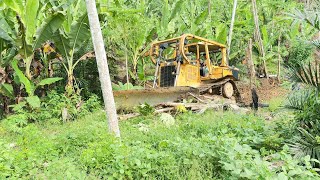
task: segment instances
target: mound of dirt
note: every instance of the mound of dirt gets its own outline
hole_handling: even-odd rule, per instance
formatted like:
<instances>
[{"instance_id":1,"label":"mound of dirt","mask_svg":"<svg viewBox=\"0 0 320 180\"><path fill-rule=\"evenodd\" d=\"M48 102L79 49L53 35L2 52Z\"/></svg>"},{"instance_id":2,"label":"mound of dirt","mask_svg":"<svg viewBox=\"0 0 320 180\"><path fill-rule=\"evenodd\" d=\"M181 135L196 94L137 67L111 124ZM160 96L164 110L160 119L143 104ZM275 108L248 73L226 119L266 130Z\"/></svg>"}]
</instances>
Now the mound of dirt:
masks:
<instances>
[{"instance_id":1,"label":"mound of dirt","mask_svg":"<svg viewBox=\"0 0 320 180\"><path fill-rule=\"evenodd\" d=\"M257 79L257 81L261 82L258 84L260 84L257 89L257 93L259 97L259 103L266 103L271 99L277 97L282 97L287 95L288 94L288 90L280 86L276 83L275 83L268 81L269 80L265 78ZM247 105L248 105L253 102L252 101L250 85L242 82L239 82L237 85L244 103Z\"/></svg>"}]
</instances>

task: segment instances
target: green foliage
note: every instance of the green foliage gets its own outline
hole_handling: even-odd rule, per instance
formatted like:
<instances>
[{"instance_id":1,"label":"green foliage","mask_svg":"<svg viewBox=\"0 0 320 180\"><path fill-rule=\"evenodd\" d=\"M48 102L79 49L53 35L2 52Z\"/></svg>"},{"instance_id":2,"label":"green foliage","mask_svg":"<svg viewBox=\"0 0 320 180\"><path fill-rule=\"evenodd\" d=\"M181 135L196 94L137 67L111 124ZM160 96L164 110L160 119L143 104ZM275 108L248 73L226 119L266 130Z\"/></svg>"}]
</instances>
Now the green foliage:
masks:
<instances>
[{"instance_id":1,"label":"green foliage","mask_svg":"<svg viewBox=\"0 0 320 180\"><path fill-rule=\"evenodd\" d=\"M154 107L146 103L145 103L143 104L142 104L137 107L138 109L138 111L141 115L146 116L154 113L155 110Z\"/></svg>"},{"instance_id":2,"label":"green foliage","mask_svg":"<svg viewBox=\"0 0 320 180\"><path fill-rule=\"evenodd\" d=\"M8 97L13 98L14 98L13 86L11 84L3 83L5 84L0 84L0 94L1 94Z\"/></svg>"},{"instance_id":3,"label":"green foliage","mask_svg":"<svg viewBox=\"0 0 320 180\"><path fill-rule=\"evenodd\" d=\"M39 108L40 106L40 100L38 96L34 95L35 90L40 86L49 85L58 81L62 79L63 78L47 78L42 80L37 84L36 85L24 75L24 74L19 68L17 64L17 60L13 60L11 65L15 71L15 72L17 79L15 79L16 83L19 84L23 84L26 91L28 95L28 97L26 97L26 100L30 106L30 107L35 108Z\"/></svg>"},{"instance_id":4,"label":"green foliage","mask_svg":"<svg viewBox=\"0 0 320 180\"><path fill-rule=\"evenodd\" d=\"M317 91L320 91L320 81L319 70L320 65L319 65L314 62L309 62L309 64L307 65L303 64L299 66L293 67L291 68L292 74L292 78L297 82L303 83L317 89Z\"/></svg>"},{"instance_id":5,"label":"green foliage","mask_svg":"<svg viewBox=\"0 0 320 180\"><path fill-rule=\"evenodd\" d=\"M311 94L310 95L307 100L307 101L304 102L301 110L297 113L296 118L298 122L304 125L310 125L311 122L319 122L320 120L319 113L318 111L320 107L320 97L318 92L315 92Z\"/></svg>"},{"instance_id":6,"label":"green foliage","mask_svg":"<svg viewBox=\"0 0 320 180\"><path fill-rule=\"evenodd\" d=\"M25 20L27 23L26 31L27 43L30 44L33 42L33 35L35 34L36 30L36 25L37 15L39 8L39 0L28 0L27 2L26 0L25 15Z\"/></svg>"},{"instance_id":7,"label":"green foliage","mask_svg":"<svg viewBox=\"0 0 320 180\"><path fill-rule=\"evenodd\" d=\"M286 106L288 108L294 109L297 110L303 110L305 102L308 102L309 99L313 93L313 91L307 90L299 90L301 91L293 92L288 96L288 100Z\"/></svg>"},{"instance_id":8,"label":"green foliage","mask_svg":"<svg viewBox=\"0 0 320 180\"><path fill-rule=\"evenodd\" d=\"M88 99L87 100L83 100L80 96L75 94L70 97L67 97L67 96L63 94L59 94L53 91L49 94L42 104L40 112L37 119L39 121L46 121L52 119L57 119L61 120L57 122L67 121L71 121L74 120L91 112L98 110L101 106L100 107L100 102L97 96L93 95ZM66 117L64 117L63 112L67 112ZM44 110L47 109L47 111Z\"/></svg>"},{"instance_id":9,"label":"green foliage","mask_svg":"<svg viewBox=\"0 0 320 180\"><path fill-rule=\"evenodd\" d=\"M313 167L320 167L320 150L318 138L319 132L319 124L320 120L319 116L320 100L319 68L319 64L315 62L309 61L310 62L302 61L294 61L296 62L290 65L292 78L295 82L304 83L305 89L300 92L299 96L293 96L298 93L292 95L289 100L289 105L295 109L296 109L296 115L295 119L296 123L296 135L291 138L288 142L290 146L290 150L295 157L300 158L307 155L316 160L311 163ZM295 51L294 55L298 60L310 58L313 48L306 48L302 47L302 48ZM311 12L311 16L307 17L300 17L305 20L309 22L309 24L318 29L317 22L311 19L314 18ZM318 43L313 43L316 48ZM303 13L299 15L304 16Z\"/></svg>"},{"instance_id":10,"label":"green foliage","mask_svg":"<svg viewBox=\"0 0 320 180\"><path fill-rule=\"evenodd\" d=\"M143 89L143 87L139 86L134 86L133 84L129 83L127 83L123 84L122 82L118 82L118 84L113 84L113 90L117 91L120 90L126 90L139 89Z\"/></svg>"},{"instance_id":11,"label":"green foliage","mask_svg":"<svg viewBox=\"0 0 320 180\"><path fill-rule=\"evenodd\" d=\"M26 97L26 102L31 106L29 107L35 108L39 108L40 106L40 100L38 96L28 96L30 97Z\"/></svg>"},{"instance_id":12,"label":"green foliage","mask_svg":"<svg viewBox=\"0 0 320 180\"><path fill-rule=\"evenodd\" d=\"M76 120L78 118L84 116L97 110L101 108L100 102L97 96L93 95L88 99L85 102L80 96L76 95L69 97L63 94L59 94L55 91L51 91L47 96L41 103L40 100L37 96L31 96L27 97L25 102L21 102L15 105L11 105L13 108L14 114L10 115L4 120L8 125L13 132L17 132L21 131L21 127L25 126L31 122L43 123L48 122L54 124L60 124L63 122ZM25 106L28 102L29 106Z\"/></svg>"},{"instance_id":13,"label":"green foliage","mask_svg":"<svg viewBox=\"0 0 320 180\"><path fill-rule=\"evenodd\" d=\"M6 133L6 138L1 139L0 144L0 178L25 179L32 179L41 178L45 179L54 177L58 179L83 179L88 176L84 169L80 169L79 162L75 158L80 152L84 148L91 142L98 139L107 142L113 139L108 135L106 135L105 130L101 127L105 126L105 123L101 121L89 122L84 121L78 124L82 127L80 132L78 128L72 125L68 125L64 127L51 125L50 130L43 126L37 126L34 124L28 124L18 132L10 135L8 129L4 129L1 133ZM1 128L6 126L7 122L1 122ZM94 129L87 127L91 127L95 125ZM55 131L57 134L50 134Z\"/></svg>"},{"instance_id":14,"label":"green foliage","mask_svg":"<svg viewBox=\"0 0 320 180\"><path fill-rule=\"evenodd\" d=\"M282 107L285 99L284 97L279 97L281 98L274 98L269 101L269 105L268 110L271 112L275 112L277 110Z\"/></svg>"},{"instance_id":15,"label":"green foliage","mask_svg":"<svg viewBox=\"0 0 320 180\"><path fill-rule=\"evenodd\" d=\"M33 96L34 91L35 89L33 84L24 74L19 68L18 66L18 62L19 61L16 60L12 61L11 65L12 67L15 71L15 72L17 79L15 79L16 81L16 83L21 84L19 83L23 84L26 91L29 96Z\"/></svg>"},{"instance_id":16,"label":"green foliage","mask_svg":"<svg viewBox=\"0 0 320 180\"><path fill-rule=\"evenodd\" d=\"M310 163L315 167L320 167L320 161L319 163L320 157L320 148L319 135L320 133L319 122L315 122L317 123L312 123L308 126L303 128L299 127L298 129L299 135L294 136L288 143L290 147L291 152L293 153L296 158L301 158L306 156L310 156L310 157L315 160Z\"/></svg>"},{"instance_id":17,"label":"green foliage","mask_svg":"<svg viewBox=\"0 0 320 180\"><path fill-rule=\"evenodd\" d=\"M307 62L309 62L312 54L312 49L314 48L310 45L309 44L297 41L290 47L289 52L288 61L287 65L290 67L294 68L298 68L300 67Z\"/></svg>"},{"instance_id":18,"label":"green foliage","mask_svg":"<svg viewBox=\"0 0 320 180\"><path fill-rule=\"evenodd\" d=\"M137 129L133 131L131 122L126 123L124 138L127 140L117 145L113 145L96 143L88 147L81 156L81 161L86 164L90 173L94 174L101 178L113 177L117 179L121 178L136 179L147 178L145 179L161 178L170 179L189 178L194 179L205 178L212 178L223 179L227 178L236 179L242 178L255 179L259 178L282 179L281 177L303 178L317 176L314 172L308 171L311 167L298 166L299 161L293 159L288 153L286 148L278 153L268 156L268 160L262 157L256 147L256 143L260 144L267 135L264 135L263 121L250 119L243 117L236 117L230 114L224 115L217 113L213 115L220 120L213 120L212 112L201 117L206 118L202 121L199 115L187 115L179 117L180 121L179 126L172 126L169 128L165 125L160 125L156 122L151 122L149 132L141 132ZM247 137L255 137L256 141L246 140ZM284 162L281 166L276 164Z\"/></svg>"},{"instance_id":19,"label":"green foliage","mask_svg":"<svg viewBox=\"0 0 320 180\"><path fill-rule=\"evenodd\" d=\"M0 122L0 134L3 138L0 142L0 178L48 178L53 176L60 178L94 179L98 178L123 179L210 179L237 179L241 178L252 179L282 179L286 178L301 179L320 179L311 166L309 157L294 160L288 153L288 148L280 146L276 149L271 148L270 134L277 134L272 128L268 128L263 120L252 116L238 115L226 112L222 113L208 111L203 115L183 114L175 117L176 121L174 126L167 126L160 122L160 116L143 116L121 123L122 139L116 139L106 133L105 112L99 111L72 122L64 124L54 124L50 122L34 124L21 122L14 132L10 124L13 119ZM148 131L141 131L142 124L148 127ZM51 94L51 99L58 95Z\"/></svg>"},{"instance_id":20,"label":"green foliage","mask_svg":"<svg viewBox=\"0 0 320 180\"><path fill-rule=\"evenodd\" d=\"M47 40L51 40L52 36L61 26L64 20L64 15L61 13L57 13L55 14L54 14L47 19L46 20L37 32L37 38L35 43L34 44L34 49L40 47L42 43L46 42Z\"/></svg>"},{"instance_id":21,"label":"green foliage","mask_svg":"<svg viewBox=\"0 0 320 180\"><path fill-rule=\"evenodd\" d=\"M116 139L107 134L104 112L93 112L101 108L97 96L89 96L86 100L72 92L67 96L53 91L40 100L35 91L38 87L51 84L62 78L33 79L30 73L33 51L49 40L53 42L62 58L54 64L54 70L59 76L68 78L68 85L91 89L98 85L83 82L81 78L88 76L87 81L96 81L97 74L86 74L85 71L96 72L96 66L84 67L75 70L76 66L84 64L80 57L93 49L88 44L90 36L84 1L46 1L40 0L17 1L4 0L0 5L0 66L5 67L11 64L14 70L15 81L23 87L28 96L19 104L11 106L14 113L0 122L0 179L49 179L53 177L57 179L246 179L319 179L318 175L311 166L317 167L317 161L310 158L319 159L319 117L319 95L314 92L289 101L292 107L297 109L295 122L291 122L284 118L274 127L258 117L250 116L207 112L201 115L196 115L186 112L174 117L168 114L154 115L154 109L148 105L142 105L137 109L143 116L121 124L123 135L122 140ZM225 44L227 35L233 1L210 1L158 0L136 1L100 0L98 4L101 22L107 44L108 55L112 56L111 62L120 67L124 59L128 59L132 84L114 84L113 90L142 89L139 85L153 79L147 73L152 74L144 60L143 54L148 51L148 46L152 41L166 39L186 33L191 33L220 42ZM290 12L295 7L299 7L296 2L260 0L258 4L262 38L266 53L265 59L273 73L275 68L276 47L280 37L281 55L294 68L299 81L319 88L318 75L312 63L304 67L300 63L310 61L312 48L303 43L294 43L297 38L310 40L316 31L302 23L293 23L285 18L285 12ZM233 64L240 62L245 56L244 48L252 35L254 27L250 3L246 2L239 2L234 30L230 59ZM318 14L313 13L303 13L302 20L319 30ZM0 85L0 94L14 99L13 86L5 83ZM23 59L26 69L24 74L15 61L11 62L15 56ZM279 105L280 101L273 101L269 109L274 113ZM284 139L290 139L289 148L284 145ZM254 48L254 55L259 55L258 48ZM289 152L299 155L293 159ZM319 47L318 42L314 41L314 46ZM257 56L258 61L263 60ZM289 46L289 56L287 50Z\"/></svg>"},{"instance_id":22,"label":"green foliage","mask_svg":"<svg viewBox=\"0 0 320 180\"><path fill-rule=\"evenodd\" d=\"M17 79L15 79L16 83L19 84L23 84L26 91L29 96L34 96L34 93L37 88L41 86L48 85L52 84L62 79L63 78L57 78L59 77L53 78L47 78L42 80L37 84L36 85L24 75L24 74L19 68L17 64L18 64L17 60L13 60L11 64L13 69L15 70L15 72Z\"/></svg>"},{"instance_id":23,"label":"green foliage","mask_svg":"<svg viewBox=\"0 0 320 180\"><path fill-rule=\"evenodd\" d=\"M319 137L318 136L320 131L319 126L320 119L319 118L319 107L320 109L319 93L314 91L307 91L301 98L297 97L295 98L291 98L291 106L295 107L296 111L295 124L294 129L295 127L295 132L293 137L288 140L288 143L290 147L290 151L294 154L296 158L300 158L307 155L316 160L311 163L313 167L320 167L319 163L320 157Z\"/></svg>"}]
</instances>

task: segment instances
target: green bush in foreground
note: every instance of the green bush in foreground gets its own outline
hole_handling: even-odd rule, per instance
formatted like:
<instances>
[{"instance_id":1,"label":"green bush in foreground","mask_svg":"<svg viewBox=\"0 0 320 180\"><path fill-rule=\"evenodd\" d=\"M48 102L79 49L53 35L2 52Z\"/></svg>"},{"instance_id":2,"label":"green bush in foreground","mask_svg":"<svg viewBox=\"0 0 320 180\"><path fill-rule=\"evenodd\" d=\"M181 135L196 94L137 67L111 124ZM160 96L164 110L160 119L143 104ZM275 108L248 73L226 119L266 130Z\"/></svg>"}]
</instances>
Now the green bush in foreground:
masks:
<instances>
[{"instance_id":1,"label":"green bush in foreground","mask_svg":"<svg viewBox=\"0 0 320 180\"><path fill-rule=\"evenodd\" d=\"M54 177L58 179L95 179L99 178L124 179L239 179L319 179L318 174L311 168L309 156L294 160L289 154L286 146L282 146L283 140L277 137L277 133L261 119L252 116L236 115L230 113L208 112L202 115L186 114L176 116L174 124L168 126L162 122L158 116L143 116L121 123L122 139L115 139L107 134L107 125L103 112L93 114L77 121L54 125L46 124L29 124L17 132L13 132L1 123L0 128L0 134L3 138L0 143L0 178L40 179Z\"/></svg>"},{"instance_id":2,"label":"green bush in foreground","mask_svg":"<svg viewBox=\"0 0 320 180\"><path fill-rule=\"evenodd\" d=\"M28 126L28 123L44 123L59 124L64 122L76 120L77 118L82 117L89 114L93 112L101 109L99 98L95 95L93 95L89 98L87 100L83 100L81 96L75 94L69 97L64 94L60 94L54 91L53 91L48 94L48 96L41 101L40 107L31 109L24 104L20 103L13 106L13 114L9 115L4 119L4 123L7 127L13 131L20 131L22 127Z\"/></svg>"}]
</instances>

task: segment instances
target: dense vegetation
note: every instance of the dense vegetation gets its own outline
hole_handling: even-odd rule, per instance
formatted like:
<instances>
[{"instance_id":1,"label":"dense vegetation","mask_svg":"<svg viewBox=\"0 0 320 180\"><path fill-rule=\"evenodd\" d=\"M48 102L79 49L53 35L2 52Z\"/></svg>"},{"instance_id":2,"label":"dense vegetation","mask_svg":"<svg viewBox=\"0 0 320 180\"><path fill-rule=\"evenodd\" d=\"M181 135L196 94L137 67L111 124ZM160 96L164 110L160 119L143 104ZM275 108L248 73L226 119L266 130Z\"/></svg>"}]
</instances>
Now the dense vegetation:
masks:
<instances>
[{"instance_id":1,"label":"dense vegetation","mask_svg":"<svg viewBox=\"0 0 320 180\"><path fill-rule=\"evenodd\" d=\"M297 83L288 98L268 110L276 116L272 122L266 122L261 115L235 114L231 112L217 112L207 111L200 116L190 112L178 113L173 117L168 114L155 115L148 109L139 109L141 116L121 123L122 138L118 139L108 134L104 115L101 111L101 91L86 9L84 1L78 0L2 0L0 4L0 98L1 103L0 138L0 178L44 179L52 177L59 179L93 179L97 178L132 179L201 179L215 178L220 179L314 179L319 178L318 172L320 157L320 102L319 51L320 47L319 34L320 27L319 14L319 2L315 0L304 1L262 0L257 2L262 44L257 44L251 2L238 2L229 59L231 64L240 68L245 80L247 70L242 63L246 56L246 49L249 39L254 39L253 58L258 72L264 60L270 74L276 74L279 58L281 63L283 85ZM144 54L148 51L149 44L154 41L178 36L184 33L191 33L226 44L231 19L233 0L221 1L195 0L144 0L138 1L116 0L98 0L97 3L114 90L143 87L153 78L154 66ZM129 81L126 80L126 71L129 75Z\"/></svg>"},{"instance_id":2,"label":"dense vegetation","mask_svg":"<svg viewBox=\"0 0 320 180\"><path fill-rule=\"evenodd\" d=\"M283 125L285 117L276 122L268 123L264 119L246 115L237 115L230 112L215 112L209 111L202 115L196 115L188 113L176 116L174 124L168 122L169 117L145 116L121 123L122 139L116 139L106 133L105 128L106 124L103 112L98 111L91 115L63 125L58 124L42 123L30 124L18 130L12 127L9 120L2 122L1 131L1 153L2 158L0 162L1 177L22 178L43 178L54 177L58 179L67 178L83 179L91 178L138 179L145 178L176 179L223 178L274 179L295 178L314 179L318 177L316 172L311 167L310 156L299 159L295 159L290 155L288 146L284 145L284 136L290 129Z\"/></svg>"}]
</instances>

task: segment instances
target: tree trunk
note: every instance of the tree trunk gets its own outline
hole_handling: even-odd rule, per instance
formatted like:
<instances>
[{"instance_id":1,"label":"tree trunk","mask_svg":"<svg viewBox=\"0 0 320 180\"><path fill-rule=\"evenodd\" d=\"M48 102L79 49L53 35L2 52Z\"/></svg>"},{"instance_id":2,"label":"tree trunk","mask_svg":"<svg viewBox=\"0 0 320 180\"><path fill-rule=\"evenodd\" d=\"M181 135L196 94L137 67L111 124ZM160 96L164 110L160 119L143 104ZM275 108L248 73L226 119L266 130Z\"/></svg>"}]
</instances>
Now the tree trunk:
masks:
<instances>
[{"instance_id":1,"label":"tree trunk","mask_svg":"<svg viewBox=\"0 0 320 180\"><path fill-rule=\"evenodd\" d=\"M93 43L94 47L99 75L103 97L106 113L108 118L109 130L113 133L118 137L120 137L120 132L118 124L118 120L114 98L112 90L112 86L110 77L106 54L102 35L101 28L96 7L95 0L86 0L86 4L88 15L91 33Z\"/></svg>"},{"instance_id":2,"label":"tree trunk","mask_svg":"<svg viewBox=\"0 0 320 180\"><path fill-rule=\"evenodd\" d=\"M228 38L228 45L227 58L228 56L227 60L227 64L229 64L229 59L231 46L232 36L234 23L235 19L237 4L237 0L234 0L233 6L232 17L230 27Z\"/></svg>"},{"instance_id":3,"label":"tree trunk","mask_svg":"<svg viewBox=\"0 0 320 180\"><path fill-rule=\"evenodd\" d=\"M71 96L72 94L76 92L74 86L74 81L73 70L71 69L69 69L67 73L67 83L65 87L66 92L67 96Z\"/></svg>"},{"instance_id":4,"label":"tree trunk","mask_svg":"<svg viewBox=\"0 0 320 180\"><path fill-rule=\"evenodd\" d=\"M208 0L208 13L210 19L211 16L211 0Z\"/></svg>"},{"instance_id":5,"label":"tree trunk","mask_svg":"<svg viewBox=\"0 0 320 180\"><path fill-rule=\"evenodd\" d=\"M251 37L248 43L247 54L247 65L249 73L250 83L250 89L254 88L256 86L255 83L255 72L254 65L252 57L252 40Z\"/></svg>"},{"instance_id":6,"label":"tree trunk","mask_svg":"<svg viewBox=\"0 0 320 180\"><path fill-rule=\"evenodd\" d=\"M278 43L278 69L277 78L279 85L280 83L280 78L281 64L281 58L280 45L281 37L279 34Z\"/></svg>"},{"instance_id":7,"label":"tree trunk","mask_svg":"<svg viewBox=\"0 0 320 180\"><path fill-rule=\"evenodd\" d=\"M260 32L259 23L258 15L257 10L256 0L252 0L252 6L254 19L255 27L255 41L257 41L259 45L259 47L258 47L263 59L263 67L266 78L269 79L269 78L266 65L265 58L265 53L263 44Z\"/></svg>"},{"instance_id":8,"label":"tree trunk","mask_svg":"<svg viewBox=\"0 0 320 180\"><path fill-rule=\"evenodd\" d=\"M129 72L128 67L128 58L127 51L125 52L125 56L126 70L126 79L127 83L126 81L127 85L127 91L129 88L129 75L128 70Z\"/></svg>"}]
</instances>

